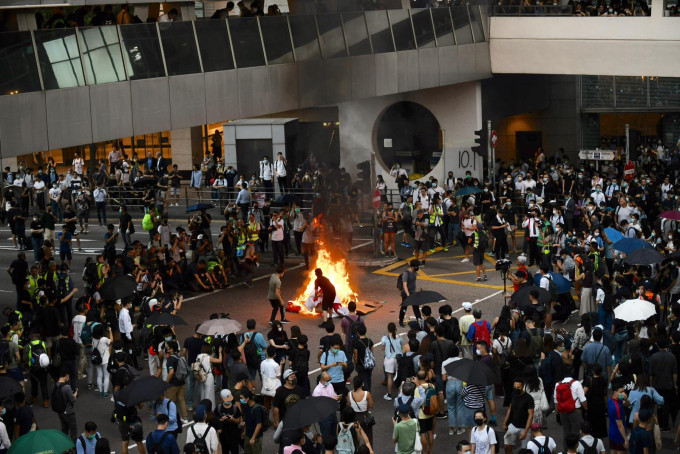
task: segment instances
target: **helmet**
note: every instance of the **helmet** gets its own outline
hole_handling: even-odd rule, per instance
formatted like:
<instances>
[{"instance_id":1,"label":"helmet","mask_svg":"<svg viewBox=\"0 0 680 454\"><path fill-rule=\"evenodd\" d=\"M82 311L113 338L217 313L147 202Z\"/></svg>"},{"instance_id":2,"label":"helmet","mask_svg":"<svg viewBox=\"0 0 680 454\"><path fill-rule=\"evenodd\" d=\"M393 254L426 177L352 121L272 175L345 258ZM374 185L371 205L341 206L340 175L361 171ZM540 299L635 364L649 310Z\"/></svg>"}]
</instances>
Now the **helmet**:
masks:
<instances>
[{"instance_id":1,"label":"helmet","mask_svg":"<svg viewBox=\"0 0 680 454\"><path fill-rule=\"evenodd\" d=\"M50 360L47 354L46 353L42 353L39 357L39 361L38 361L41 368L47 368L50 364Z\"/></svg>"}]
</instances>

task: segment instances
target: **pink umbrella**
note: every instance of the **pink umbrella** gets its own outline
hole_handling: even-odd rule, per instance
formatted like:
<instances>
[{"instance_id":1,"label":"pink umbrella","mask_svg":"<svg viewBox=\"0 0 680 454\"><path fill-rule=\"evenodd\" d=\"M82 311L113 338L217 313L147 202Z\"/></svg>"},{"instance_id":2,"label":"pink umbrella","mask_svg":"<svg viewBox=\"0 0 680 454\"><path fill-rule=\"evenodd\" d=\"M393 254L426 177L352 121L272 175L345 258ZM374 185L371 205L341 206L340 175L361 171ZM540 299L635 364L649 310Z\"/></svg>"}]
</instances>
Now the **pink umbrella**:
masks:
<instances>
[{"instance_id":1,"label":"pink umbrella","mask_svg":"<svg viewBox=\"0 0 680 454\"><path fill-rule=\"evenodd\" d=\"M660 218L670 219L675 220L680 220L680 211L672 210L674 211L666 211L662 213L661 212Z\"/></svg>"}]
</instances>

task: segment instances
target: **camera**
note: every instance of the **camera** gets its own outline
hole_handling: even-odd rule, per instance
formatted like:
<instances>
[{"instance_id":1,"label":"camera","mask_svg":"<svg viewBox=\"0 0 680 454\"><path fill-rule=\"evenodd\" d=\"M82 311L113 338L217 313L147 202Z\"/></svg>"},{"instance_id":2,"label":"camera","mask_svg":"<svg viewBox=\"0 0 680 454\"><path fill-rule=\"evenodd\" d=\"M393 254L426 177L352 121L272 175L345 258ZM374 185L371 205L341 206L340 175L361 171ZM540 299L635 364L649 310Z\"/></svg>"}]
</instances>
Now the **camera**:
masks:
<instances>
[{"instance_id":1,"label":"camera","mask_svg":"<svg viewBox=\"0 0 680 454\"><path fill-rule=\"evenodd\" d=\"M506 259L499 259L501 260L497 260L495 264L495 268L497 271L501 271L507 273L511 267L512 263L510 260Z\"/></svg>"}]
</instances>

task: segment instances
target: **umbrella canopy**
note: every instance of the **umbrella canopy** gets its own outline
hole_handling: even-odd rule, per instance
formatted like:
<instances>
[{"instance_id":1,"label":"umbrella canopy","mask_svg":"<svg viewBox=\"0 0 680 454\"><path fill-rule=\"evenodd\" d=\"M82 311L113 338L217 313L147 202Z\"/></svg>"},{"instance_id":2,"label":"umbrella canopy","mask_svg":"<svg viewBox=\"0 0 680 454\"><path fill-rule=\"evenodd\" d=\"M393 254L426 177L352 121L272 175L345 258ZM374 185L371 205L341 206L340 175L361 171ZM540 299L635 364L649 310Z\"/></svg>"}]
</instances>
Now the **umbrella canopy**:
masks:
<instances>
[{"instance_id":1,"label":"umbrella canopy","mask_svg":"<svg viewBox=\"0 0 680 454\"><path fill-rule=\"evenodd\" d=\"M300 429L304 427L321 421L337 411L338 407L338 402L334 399L327 397L310 397L294 404L289 408L284 419L283 424L284 429Z\"/></svg>"},{"instance_id":2,"label":"umbrella canopy","mask_svg":"<svg viewBox=\"0 0 680 454\"><path fill-rule=\"evenodd\" d=\"M141 177L133 183L133 187L138 188L143 188L156 185L158 183L158 179L156 177L150 176L144 176L142 177Z\"/></svg>"},{"instance_id":3,"label":"umbrella canopy","mask_svg":"<svg viewBox=\"0 0 680 454\"><path fill-rule=\"evenodd\" d=\"M532 290L537 290L539 294L538 299L539 305L544 305L550 303L551 301L550 293L542 288L531 285L525 285L511 295L511 300L515 302L520 309L524 309L531 306L531 301L529 295Z\"/></svg>"},{"instance_id":4,"label":"umbrella canopy","mask_svg":"<svg viewBox=\"0 0 680 454\"><path fill-rule=\"evenodd\" d=\"M456 192L455 196L461 196L479 193L483 191L482 190L475 186L465 186Z\"/></svg>"},{"instance_id":5,"label":"umbrella canopy","mask_svg":"<svg viewBox=\"0 0 680 454\"><path fill-rule=\"evenodd\" d=\"M456 378L467 383L486 386L496 383L497 379L496 375L492 369L484 363L467 358L463 358L452 362L445 366L446 374Z\"/></svg>"},{"instance_id":6,"label":"umbrella canopy","mask_svg":"<svg viewBox=\"0 0 680 454\"><path fill-rule=\"evenodd\" d=\"M625 263L632 265L647 265L645 266L661 263L665 257L654 249L638 249L631 252L624 260Z\"/></svg>"},{"instance_id":7,"label":"umbrella canopy","mask_svg":"<svg viewBox=\"0 0 680 454\"><path fill-rule=\"evenodd\" d=\"M161 379L154 376L148 376L133 381L122 390L115 396L116 400L121 402L123 405L128 407L155 400L167 389L173 386Z\"/></svg>"},{"instance_id":8,"label":"umbrella canopy","mask_svg":"<svg viewBox=\"0 0 680 454\"><path fill-rule=\"evenodd\" d=\"M198 333L210 336L224 336L237 333L241 331L242 327L240 323L234 320L227 318L222 318L205 321L199 326L197 330Z\"/></svg>"},{"instance_id":9,"label":"umbrella canopy","mask_svg":"<svg viewBox=\"0 0 680 454\"><path fill-rule=\"evenodd\" d=\"M614 315L616 319L623 320L627 322L642 321L646 320L656 314L656 308L654 304L648 301L641 299L631 299L633 300L628 300L618 306L614 310Z\"/></svg>"},{"instance_id":10,"label":"umbrella canopy","mask_svg":"<svg viewBox=\"0 0 680 454\"><path fill-rule=\"evenodd\" d=\"M200 203L189 206L186 211L187 213L191 212L194 212L211 209L215 207L213 204L207 203Z\"/></svg>"},{"instance_id":11,"label":"umbrella canopy","mask_svg":"<svg viewBox=\"0 0 680 454\"><path fill-rule=\"evenodd\" d=\"M558 293L571 293L571 284L569 280L565 278L562 274L554 272L549 272L551 278L555 284ZM540 288L540 280L542 276L541 273L537 273L534 277L534 285Z\"/></svg>"},{"instance_id":12,"label":"umbrella canopy","mask_svg":"<svg viewBox=\"0 0 680 454\"><path fill-rule=\"evenodd\" d=\"M659 217L661 218L675 220L680 220L680 211L674 210L672 211L666 211L662 213Z\"/></svg>"},{"instance_id":13,"label":"umbrella canopy","mask_svg":"<svg viewBox=\"0 0 680 454\"><path fill-rule=\"evenodd\" d=\"M644 240L636 238L623 238L612 245L613 249L624 253L629 254L636 250L641 249L653 249L653 246L648 242Z\"/></svg>"},{"instance_id":14,"label":"umbrella canopy","mask_svg":"<svg viewBox=\"0 0 680 454\"><path fill-rule=\"evenodd\" d=\"M677 251L665 256L664 255L663 263L667 262L671 260L680 260L680 251Z\"/></svg>"},{"instance_id":15,"label":"umbrella canopy","mask_svg":"<svg viewBox=\"0 0 680 454\"><path fill-rule=\"evenodd\" d=\"M171 313L163 312L155 312L145 320L145 324L147 323L153 325L165 325L169 326L184 325L188 324L180 317Z\"/></svg>"},{"instance_id":16,"label":"umbrella canopy","mask_svg":"<svg viewBox=\"0 0 680 454\"><path fill-rule=\"evenodd\" d=\"M614 228L609 227L604 229L605 232L607 236L612 243L615 243L623 239L624 239L624 237L623 233L619 231Z\"/></svg>"},{"instance_id":17,"label":"umbrella canopy","mask_svg":"<svg viewBox=\"0 0 680 454\"><path fill-rule=\"evenodd\" d=\"M408 306L423 305L433 303L442 302L447 299L441 294L437 292L431 291L425 291L421 290L413 293L402 302L402 306Z\"/></svg>"},{"instance_id":18,"label":"umbrella canopy","mask_svg":"<svg viewBox=\"0 0 680 454\"><path fill-rule=\"evenodd\" d=\"M29 453L52 454L61 454L64 452L75 448L75 445L69 436L58 430L52 429L45 429L27 433L14 441L8 451L9 454L22 454Z\"/></svg>"},{"instance_id":19,"label":"umbrella canopy","mask_svg":"<svg viewBox=\"0 0 680 454\"><path fill-rule=\"evenodd\" d=\"M10 397L12 397L17 393L23 391L23 389L19 383L12 378L8 377L0 377L0 400Z\"/></svg>"},{"instance_id":20,"label":"umbrella canopy","mask_svg":"<svg viewBox=\"0 0 680 454\"><path fill-rule=\"evenodd\" d=\"M299 196L291 194L285 194L278 196L275 200L276 203L285 205L295 203L299 204L302 203L302 199Z\"/></svg>"},{"instance_id":21,"label":"umbrella canopy","mask_svg":"<svg viewBox=\"0 0 680 454\"><path fill-rule=\"evenodd\" d=\"M116 300L125 298L133 294L137 287L137 282L132 276L126 275L122 275L111 278L104 283L99 291L101 298L107 300Z\"/></svg>"}]
</instances>

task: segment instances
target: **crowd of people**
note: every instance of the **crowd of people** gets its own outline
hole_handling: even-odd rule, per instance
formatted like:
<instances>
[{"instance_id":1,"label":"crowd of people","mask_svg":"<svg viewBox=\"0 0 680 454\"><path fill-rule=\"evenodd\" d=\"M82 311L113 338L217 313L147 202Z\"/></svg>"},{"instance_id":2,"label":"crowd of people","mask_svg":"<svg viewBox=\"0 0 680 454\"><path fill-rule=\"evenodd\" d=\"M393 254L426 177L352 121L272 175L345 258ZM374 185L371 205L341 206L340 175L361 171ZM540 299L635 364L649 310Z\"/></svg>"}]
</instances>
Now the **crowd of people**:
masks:
<instances>
[{"instance_id":1,"label":"crowd of people","mask_svg":"<svg viewBox=\"0 0 680 454\"><path fill-rule=\"evenodd\" d=\"M17 381L22 390L2 401L0 436L3 450L37 423L31 409L40 404L58 413L62 431L74 440L77 452L106 452L119 442L126 454L130 443L146 440L147 450L168 453L180 452L178 433L187 432L186 452L262 453L264 436L272 436L282 453L375 453L374 426L391 423L373 415L375 389L394 406L392 437L397 454L437 453L436 422L443 419L460 452L511 453L602 452L648 454L660 449L660 437L677 426L680 347L680 294L675 237L680 230L675 221L660 214L678 209L675 169L680 156L662 148L645 150L625 179L622 160L595 167L590 162L573 163L561 153L550 158L540 149L532 162L497 162L497 182L450 174L441 185L435 178L413 184L397 165L393 170L402 203L397 211L388 201L381 212L384 253L395 254L394 235L403 227L402 249L413 247L414 257L396 283L403 301L416 291L419 268L427 265L426 255L459 244L482 272L476 279L488 279L483 264L485 253L503 259L524 248L506 274L514 290L497 314L485 314L470 302L414 307L414 319L406 323L404 308L377 343L368 334L369 317L358 315L354 301L347 305L348 314L337 323L330 317L333 289L318 269L316 286L324 296L324 335L315 349L299 325L287 326L281 291L287 235L280 217L301 214L295 206L283 213L272 210L269 228L246 242L244 256L257 266L257 249L271 241L276 266L270 279L267 297L273 305L269 329L260 329L254 319L246 320L242 332L221 336L194 335L178 340L174 326L149 323L155 313L181 314L185 290L211 290L230 283L229 222L253 224L257 205L231 211L214 246L208 212L190 217L187 227L172 232L166 219L152 220L150 242L119 240L136 223L122 206L120 233L109 224L102 253L86 259L81 281L69 274L69 255L60 248L60 263L45 236L32 265L22 250L7 269L17 292L16 308L6 310L0 345L0 375ZM78 395L92 392L111 405L121 440L106 440L98 434L98 421L77 421ZM310 396L335 398L339 407L318 424L318 434L309 426L284 430L282 423L289 411ZM170 386L157 400L129 408L116 398L146 369ZM624 238L644 240L664 258L650 265L629 265L610 239L614 230ZM447 372L456 361L476 360L493 371L496 383L470 384ZM652 303L655 312L647 318L627 323L613 314L620 303L636 298ZM123 275L133 276L138 286L133 294L118 300L105 299L105 284ZM52 210L52 229L33 224L30 234L52 235L59 220L49 205L33 222ZM62 244L79 218L64 210L64 226L57 240ZM326 187L345 187L333 172L317 169ZM312 254L315 240L305 229L299 237L302 253ZM543 434L554 414L561 427L561 438ZM145 433L141 420L148 410L157 428ZM556 291L556 274L570 283L566 292ZM26 182L28 171L5 174L5 178ZM152 202L140 224L148 223L158 203ZM23 216L7 216L16 233ZM318 382L310 382L309 371L319 366ZM571 321L579 323L572 333L564 326ZM383 358L381 368L376 360L379 349ZM408 327L404 338L396 330Z\"/></svg>"}]
</instances>

